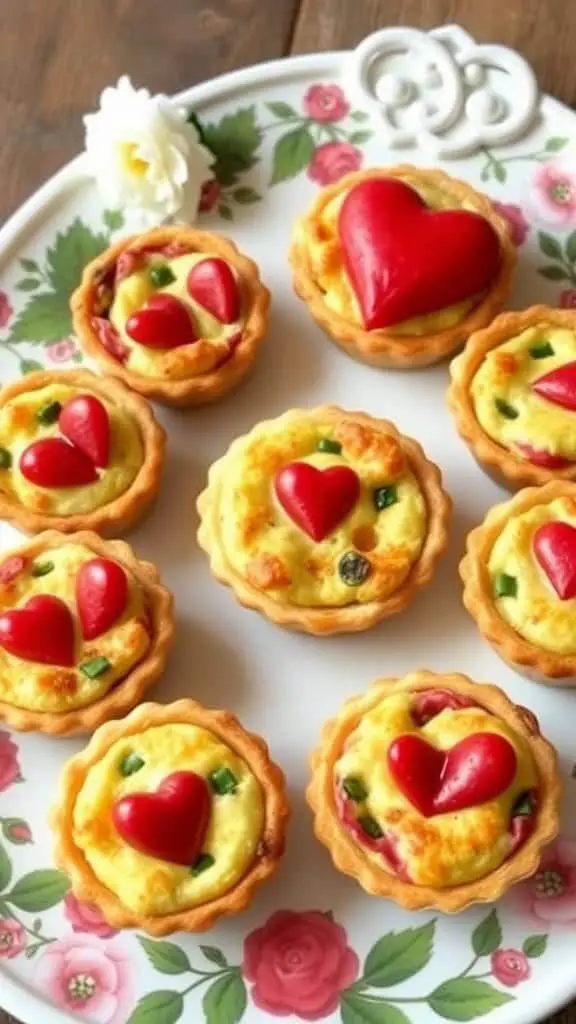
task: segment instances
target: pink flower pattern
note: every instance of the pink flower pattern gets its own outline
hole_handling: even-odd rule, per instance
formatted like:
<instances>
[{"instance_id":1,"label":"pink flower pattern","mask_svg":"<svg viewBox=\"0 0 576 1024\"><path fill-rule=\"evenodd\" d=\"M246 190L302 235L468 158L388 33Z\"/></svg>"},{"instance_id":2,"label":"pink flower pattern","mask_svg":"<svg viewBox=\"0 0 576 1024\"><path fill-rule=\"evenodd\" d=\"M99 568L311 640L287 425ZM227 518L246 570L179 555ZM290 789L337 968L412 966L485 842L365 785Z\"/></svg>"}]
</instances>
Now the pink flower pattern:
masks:
<instances>
[{"instance_id":1,"label":"pink flower pattern","mask_svg":"<svg viewBox=\"0 0 576 1024\"><path fill-rule=\"evenodd\" d=\"M75 1015L77 1019L89 1021L95 1024L125 1024L134 1000L133 967L127 955L117 941L105 942L91 935L82 935L54 941L42 954L35 967L34 981L37 988L49 1001Z\"/></svg>"},{"instance_id":2,"label":"pink flower pattern","mask_svg":"<svg viewBox=\"0 0 576 1024\"><path fill-rule=\"evenodd\" d=\"M20 778L21 772L18 757L18 748L16 744L12 739L8 732L0 729L0 792L6 789Z\"/></svg>"},{"instance_id":3,"label":"pink flower pattern","mask_svg":"<svg viewBox=\"0 0 576 1024\"><path fill-rule=\"evenodd\" d=\"M24 928L18 923L9 918L0 918L0 958L12 959L24 951L27 943L27 937Z\"/></svg>"},{"instance_id":4,"label":"pink flower pattern","mask_svg":"<svg viewBox=\"0 0 576 1024\"><path fill-rule=\"evenodd\" d=\"M515 987L520 983L529 979L531 975L531 968L527 957L522 951L514 949L505 949L499 948L491 955L491 967L493 976L502 984L508 987Z\"/></svg>"},{"instance_id":5,"label":"pink flower pattern","mask_svg":"<svg viewBox=\"0 0 576 1024\"><path fill-rule=\"evenodd\" d=\"M304 96L303 103L305 114L313 120L323 123L336 122L346 117L349 112L349 104L341 87L335 84L316 84L309 87Z\"/></svg>"},{"instance_id":6,"label":"pink flower pattern","mask_svg":"<svg viewBox=\"0 0 576 1024\"><path fill-rule=\"evenodd\" d=\"M315 150L307 172L311 180L322 186L334 183L346 174L358 170L362 163L362 153L358 148L347 142L327 142L318 146Z\"/></svg>"},{"instance_id":7,"label":"pink flower pattern","mask_svg":"<svg viewBox=\"0 0 576 1024\"><path fill-rule=\"evenodd\" d=\"M74 337L69 337L53 344L46 346L46 353L50 361L54 363L62 363L72 359L78 350Z\"/></svg>"},{"instance_id":8,"label":"pink flower pattern","mask_svg":"<svg viewBox=\"0 0 576 1024\"><path fill-rule=\"evenodd\" d=\"M8 296L4 291L0 291L0 328L3 328L7 326L13 315L13 309Z\"/></svg>"},{"instance_id":9,"label":"pink flower pattern","mask_svg":"<svg viewBox=\"0 0 576 1024\"><path fill-rule=\"evenodd\" d=\"M99 909L89 904L82 904L70 891L64 898L64 915L71 925L74 932L91 933L103 939L112 937L118 934L118 930L113 928L106 922Z\"/></svg>"},{"instance_id":10,"label":"pink flower pattern","mask_svg":"<svg viewBox=\"0 0 576 1024\"><path fill-rule=\"evenodd\" d=\"M559 159L539 165L534 174L527 200L527 207L532 217L545 225L560 227L567 227L576 223L576 164L575 160Z\"/></svg>"},{"instance_id":11,"label":"pink flower pattern","mask_svg":"<svg viewBox=\"0 0 576 1024\"><path fill-rule=\"evenodd\" d=\"M538 871L534 876L512 890L508 899L520 911L531 918L535 926L542 928L542 924L548 927L558 926L576 930L576 839L560 838L545 851Z\"/></svg>"},{"instance_id":12,"label":"pink flower pattern","mask_svg":"<svg viewBox=\"0 0 576 1024\"><path fill-rule=\"evenodd\" d=\"M558 299L558 304L561 308L572 309L576 308L576 289L572 288L570 289L566 289L560 292Z\"/></svg>"},{"instance_id":13,"label":"pink flower pattern","mask_svg":"<svg viewBox=\"0 0 576 1024\"><path fill-rule=\"evenodd\" d=\"M492 200L492 204L496 210L500 215L508 224L513 242L515 246L520 247L526 240L530 229L530 225L519 205L508 203L504 203Z\"/></svg>"}]
</instances>

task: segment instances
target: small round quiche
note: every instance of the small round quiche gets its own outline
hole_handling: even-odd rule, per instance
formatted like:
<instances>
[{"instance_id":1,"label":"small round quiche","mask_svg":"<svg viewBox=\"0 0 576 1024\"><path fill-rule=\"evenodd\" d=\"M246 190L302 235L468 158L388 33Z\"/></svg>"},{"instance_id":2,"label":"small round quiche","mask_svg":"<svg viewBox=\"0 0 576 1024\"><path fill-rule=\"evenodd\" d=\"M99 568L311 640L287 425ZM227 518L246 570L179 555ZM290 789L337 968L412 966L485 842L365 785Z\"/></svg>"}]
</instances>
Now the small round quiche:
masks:
<instances>
[{"instance_id":1,"label":"small round quiche","mask_svg":"<svg viewBox=\"0 0 576 1024\"><path fill-rule=\"evenodd\" d=\"M130 547L122 541L105 541L90 531L69 535L47 530L23 546L4 554L0 561L0 720L21 731L37 730L54 736L92 730L107 720L125 713L140 700L144 691L162 675L174 634L172 595L162 586L155 566L138 558Z\"/></svg>"},{"instance_id":2,"label":"small round quiche","mask_svg":"<svg viewBox=\"0 0 576 1024\"><path fill-rule=\"evenodd\" d=\"M536 306L520 311L501 314L492 324L471 336L464 350L452 363L448 401L459 433L480 465L497 481L513 489L546 483L554 479L576 479L576 311Z\"/></svg>"},{"instance_id":3,"label":"small round quiche","mask_svg":"<svg viewBox=\"0 0 576 1024\"><path fill-rule=\"evenodd\" d=\"M283 773L271 760L264 740L245 731L230 712L206 709L190 699L168 705L144 703L123 720L103 725L94 735L85 750L66 763L61 776L58 802L51 813L58 865L70 876L73 891L79 900L97 906L112 927L138 926L156 937L178 930L193 932L209 929L219 917L241 911L250 901L257 886L275 874L284 853L286 823L289 813Z\"/></svg>"},{"instance_id":4,"label":"small round quiche","mask_svg":"<svg viewBox=\"0 0 576 1024\"><path fill-rule=\"evenodd\" d=\"M463 601L480 632L511 667L538 681L561 685L576 685L576 483L557 479L539 488L526 488L509 500L490 509L483 523L469 534L460 572L464 585Z\"/></svg>"},{"instance_id":5,"label":"small round quiche","mask_svg":"<svg viewBox=\"0 0 576 1024\"><path fill-rule=\"evenodd\" d=\"M306 303L313 319L350 355L374 366L408 368L430 365L450 355L474 331L488 324L505 305L516 257L508 226L485 195L438 170L402 165L352 173L320 191L310 210L296 223L290 255L295 293Z\"/></svg>"},{"instance_id":6,"label":"small round quiche","mask_svg":"<svg viewBox=\"0 0 576 1024\"><path fill-rule=\"evenodd\" d=\"M452 501L442 488L440 472L415 441L402 436L390 422L329 405L310 410L294 409L275 420L263 422L232 443L227 453L210 468L207 487L197 500L201 521L197 539L208 555L214 576L231 587L239 603L259 611L275 623L319 635L363 630L407 607L419 589L429 583L447 544Z\"/></svg>"},{"instance_id":7,"label":"small round quiche","mask_svg":"<svg viewBox=\"0 0 576 1024\"><path fill-rule=\"evenodd\" d=\"M249 371L267 328L270 293L261 282L257 265L239 251L231 241L215 234L186 227L164 227L123 239L106 250L85 268L82 280L71 300L74 330L84 351L99 362L106 372L121 379L136 392L171 406L187 406L212 402L232 390Z\"/></svg>"},{"instance_id":8,"label":"small round quiche","mask_svg":"<svg viewBox=\"0 0 576 1024\"><path fill-rule=\"evenodd\" d=\"M66 533L88 528L109 536L128 529L140 520L158 491L165 452L165 432L156 420L148 403L116 381L83 370L34 372L0 390L0 516L31 534L51 527Z\"/></svg>"},{"instance_id":9,"label":"small round quiche","mask_svg":"<svg viewBox=\"0 0 576 1024\"><path fill-rule=\"evenodd\" d=\"M465 676L418 671L399 679L379 679L367 692L346 702L337 717L326 724L318 747L312 757L312 779L306 794L315 816L315 834L328 849L337 868L356 879L369 894L391 898L408 910L433 908L453 914L476 902L495 901L512 885L537 871L542 847L557 835L561 785L555 749L541 736L536 719L527 709L515 705L495 686L475 683Z\"/></svg>"}]
</instances>

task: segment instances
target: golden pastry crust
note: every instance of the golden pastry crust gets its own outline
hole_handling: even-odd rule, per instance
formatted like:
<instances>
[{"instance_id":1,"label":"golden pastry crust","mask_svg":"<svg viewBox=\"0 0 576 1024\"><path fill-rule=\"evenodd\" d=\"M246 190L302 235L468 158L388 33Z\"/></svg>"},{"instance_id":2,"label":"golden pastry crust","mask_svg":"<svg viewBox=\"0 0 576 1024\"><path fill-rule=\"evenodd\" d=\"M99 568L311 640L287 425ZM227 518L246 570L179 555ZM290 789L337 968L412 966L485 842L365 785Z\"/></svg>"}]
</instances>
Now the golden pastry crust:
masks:
<instances>
[{"instance_id":1,"label":"golden pastry crust","mask_svg":"<svg viewBox=\"0 0 576 1024\"><path fill-rule=\"evenodd\" d=\"M555 479L576 480L576 462L562 469L549 469L518 457L510 450L499 444L484 431L478 420L472 397L471 386L474 378L487 354L499 346L527 329L541 324L570 330L576 333L576 311L560 309L539 305L524 310L502 313L484 329L471 334L462 353L450 365L451 383L447 393L447 401L454 418L459 435L465 441L474 457L493 479L510 489L517 489L527 486L541 485Z\"/></svg>"},{"instance_id":2,"label":"golden pastry crust","mask_svg":"<svg viewBox=\"0 0 576 1024\"><path fill-rule=\"evenodd\" d=\"M441 361L455 351L471 333L485 326L502 310L509 293L512 273L516 262L516 253L508 225L498 214L488 198L471 187L439 170L417 168L411 165L402 164L386 168L374 168L346 175L337 182L322 189L309 210L296 224L289 256L293 274L293 286L296 293L307 305L313 319L347 353L363 362L379 367L396 367L404 369L425 366ZM315 237L318 219L328 204L344 192L366 180L394 177L401 179L417 175L426 185L439 188L451 194L457 206L461 205L482 215L491 225L499 237L502 256L499 274L487 293L458 323L434 333L420 336L395 334L393 328L370 331L345 319L327 306L321 289L315 279L308 252L308 240Z\"/></svg>"},{"instance_id":3,"label":"golden pastry crust","mask_svg":"<svg viewBox=\"0 0 576 1024\"><path fill-rule=\"evenodd\" d=\"M235 388L246 375L251 367L267 329L270 292L261 282L257 265L239 251L232 241L222 236L188 227L171 227L165 226L125 238L111 246L85 267L80 285L71 297L71 309L75 334L86 354L98 361L104 372L120 379L134 391L146 397L171 406L180 407L204 404L217 400ZM115 265L118 259L127 249L171 244L188 246L191 251L208 252L221 257L236 271L243 304L247 311L241 339L230 357L218 367L206 373L184 379L160 379L137 373L126 367L106 350L91 322L95 314L96 286Z\"/></svg>"},{"instance_id":4,"label":"golden pastry crust","mask_svg":"<svg viewBox=\"0 0 576 1024\"><path fill-rule=\"evenodd\" d=\"M439 674L419 670L401 679L378 679L364 695L347 700L337 717L325 724L320 743L311 757L312 779L307 790L307 800L314 813L314 827L317 838L328 848L335 866L342 872L355 878L369 894L392 899L408 910L436 909L449 913L461 911L473 903L496 901L514 884L534 874L538 866L542 847L557 835L559 827L560 778L555 750L540 733L537 720L528 709L513 704L503 692L495 686L476 683L461 674ZM480 880L441 890L406 882L370 861L340 820L336 805L334 789L334 768L348 738L364 715L384 698L395 692L431 690L437 688L448 689L471 699L510 725L528 743L539 778L539 801L537 826L521 847L496 870Z\"/></svg>"},{"instance_id":5,"label":"golden pastry crust","mask_svg":"<svg viewBox=\"0 0 576 1024\"><path fill-rule=\"evenodd\" d=\"M142 588L147 606L151 635L151 643L143 659L136 664L125 677L113 686L105 695L89 705L60 713L29 710L0 700L0 719L18 731L38 731L55 736L91 731L110 719L123 715L137 704L146 690L162 675L173 640L175 631L172 594L161 584L158 569L151 563L138 559L130 546L121 540L106 541L93 532L81 531L72 536L54 531L48 531L39 535L24 546L6 552L3 561L15 554L32 560L71 541L90 549L98 557L110 558L126 568Z\"/></svg>"},{"instance_id":6,"label":"golden pastry crust","mask_svg":"<svg viewBox=\"0 0 576 1024\"><path fill-rule=\"evenodd\" d=\"M347 412L336 406L322 406L312 410L292 409L277 420L262 424L258 428L285 424L287 428L303 416L334 426L336 435L343 441L342 431L375 432L385 441L392 438L395 443L389 446L392 454L400 448L419 486L425 502L427 517L426 534L421 550L406 579L386 598L340 607L314 607L300 606L272 598L262 588L264 580L253 574L241 575L228 560L221 537L220 516L220 498L221 486L227 470L227 460L234 457L244 441L242 437L233 442L227 453L210 468L207 487L198 498L198 509L201 521L198 533L198 543L209 556L211 569L217 579L231 588L237 600L246 607L259 611L275 624L317 635L326 635L367 630L381 620L403 611L413 600L417 592L431 581L437 564L447 548L452 507L451 499L442 487L440 469L428 460L418 442L401 435L392 423L358 412ZM272 558L265 567L258 566L259 575L265 568L277 586L282 564L272 564ZM354 443L350 435L348 443Z\"/></svg>"},{"instance_id":7,"label":"golden pastry crust","mask_svg":"<svg viewBox=\"0 0 576 1024\"><path fill-rule=\"evenodd\" d=\"M0 411L14 398L49 386L57 382L104 399L127 412L139 429L143 452L143 462L135 478L127 489L113 500L90 512L63 516L45 514L24 506L13 497L0 491L0 518L10 521L26 533L33 534L48 529L69 533L84 529L93 530L104 536L113 536L129 530L139 522L155 497L159 488L165 453L166 433L157 421L149 404L118 381L100 376L85 370L67 370L63 371L38 371L8 385L0 393Z\"/></svg>"},{"instance_id":8,"label":"golden pastry crust","mask_svg":"<svg viewBox=\"0 0 576 1024\"><path fill-rule=\"evenodd\" d=\"M178 930L196 932L208 930L218 918L240 912L250 902L257 887L276 873L284 853L286 824L289 816L289 807L282 770L270 759L268 748L263 739L244 730L234 715L226 711L206 709L193 700L184 699L167 706L145 702L122 721L110 722L95 733L87 747L66 764L61 776L58 803L52 811L51 823L55 836L55 858L58 865L69 875L74 893L80 901L98 906L108 923L114 927L138 927L155 936L163 936ZM265 813L263 831L257 858L250 869L233 889L205 904L163 916L140 916L126 909L117 896L100 882L73 839L73 819L75 802L88 772L118 739L139 733L150 727L173 723L184 723L197 725L213 733L244 760L260 784L264 799Z\"/></svg>"},{"instance_id":9,"label":"golden pastry crust","mask_svg":"<svg viewBox=\"0 0 576 1024\"><path fill-rule=\"evenodd\" d=\"M465 555L460 564L460 575L464 583L463 602L480 632L507 664L529 677L541 682L569 686L576 684L576 655L561 655L539 647L525 639L504 620L495 607L488 561L494 544L504 527L512 518L537 506L547 504L559 498L565 498L576 504L576 483L556 479L539 488L526 488L507 501L491 508L480 526L470 532L467 538Z\"/></svg>"}]
</instances>

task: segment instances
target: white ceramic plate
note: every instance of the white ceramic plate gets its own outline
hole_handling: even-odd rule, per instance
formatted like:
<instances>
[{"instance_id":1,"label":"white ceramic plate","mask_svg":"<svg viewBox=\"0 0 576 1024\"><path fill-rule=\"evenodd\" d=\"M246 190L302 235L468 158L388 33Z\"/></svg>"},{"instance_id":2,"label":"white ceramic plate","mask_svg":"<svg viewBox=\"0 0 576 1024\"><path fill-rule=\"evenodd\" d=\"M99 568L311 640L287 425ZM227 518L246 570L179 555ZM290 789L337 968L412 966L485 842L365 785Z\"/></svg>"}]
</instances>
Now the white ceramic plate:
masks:
<instances>
[{"instance_id":1,"label":"white ceramic plate","mask_svg":"<svg viewBox=\"0 0 576 1024\"><path fill-rule=\"evenodd\" d=\"M0 733L0 1003L28 1024L56 1024L73 1019L103 1024L269 1023L280 1017L362 1024L432 1024L439 1019L467 1021L489 1014L495 1024L533 1024L575 996L576 870L576 781L571 780L576 692L554 691L523 680L501 664L479 637L462 607L456 567L467 532L504 493L483 476L456 435L445 408L446 366L404 375L370 369L349 360L324 338L292 293L285 254L293 218L310 203L319 185L352 168L407 159L418 164L437 163L508 205L521 251L513 303L576 303L576 138L575 115L551 99L538 97L533 78L518 56L494 47L476 49L464 32L452 26L432 37L406 30L390 30L362 44L358 51L296 58L239 71L185 93L180 99L198 111L220 155L221 194L204 222L229 234L259 262L274 299L270 336L253 379L235 395L198 413L158 412L171 435L167 474L155 512L132 539L139 554L158 563L177 600L179 637L169 671L150 696L164 702L183 695L232 708L249 728L264 734L288 775L294 813L285 865L276 881L263 889L249 912L220 925L204 937L176 935L170 943L147 941L139 932L111 935L95 915L64 899L66 881L53 869L46 815L62 762L82 746L79 741ZM424 667L459 671L502 685L513 698L532 708L561 753L571 814L566 814L563 834L537 879L492 909L477 908L453 918L407 912L365 896L352 881L336 874L324 849L314 839L304 797L308 756L325 718L377 676ZM407 613L359 636L315 640L285 632L240 607L212 577L196 544L194 501L210 465L236 435L290 407L330 401L391 418L443 467L456 510L452 547L434 582ZM3 382L36 368L81 361L70 332L67 300L84 263L124 227L121 214L103 210L80 157L49 182L7 224L0 235L0 376ZM4 548L19 538L3 525L0 540Z\"/></svg>"}]
</instances>

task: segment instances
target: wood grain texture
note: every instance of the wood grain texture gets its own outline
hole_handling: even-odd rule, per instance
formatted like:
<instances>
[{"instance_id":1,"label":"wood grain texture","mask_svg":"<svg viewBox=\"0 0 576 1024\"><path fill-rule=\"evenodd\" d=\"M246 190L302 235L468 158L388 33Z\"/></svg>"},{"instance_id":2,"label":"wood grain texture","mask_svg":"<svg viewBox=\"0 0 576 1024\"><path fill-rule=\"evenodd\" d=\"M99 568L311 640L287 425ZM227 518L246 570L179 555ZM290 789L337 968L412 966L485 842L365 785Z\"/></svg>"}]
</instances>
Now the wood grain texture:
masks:
<instances>
[{"instance_id":1,"label":"wood grain texture","mask_svg":"<svg viewBox=\"0 0 576 1024\"><path fill-rule=\"evenodd\" d=\"M576 0L319 0L113 0L11 0L3 0L0 39L0 122L3 134L0 156L0 220L10 213L51 174L80 149L82 138L81 115L93 107L102 88L124 73L154 91L173 92L223 72L291 52L312 52L351 47L376 28L399 23L427 27L457 21L479 40L504 43L521 51L533 65L542 87L569 104L576 104L576 63L573 58L573 41L576 37ZM576 1005L553 1018L553 1024L576 1024ZM17 1024L14 1019L0 1011L0 1024Z\"/></svg>"}]
</instances>

